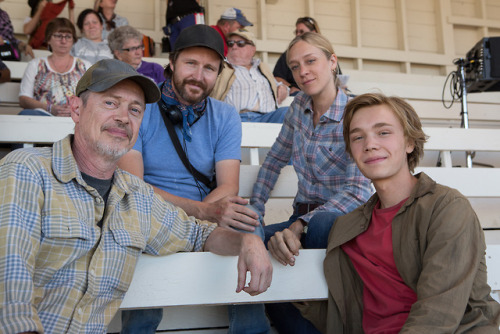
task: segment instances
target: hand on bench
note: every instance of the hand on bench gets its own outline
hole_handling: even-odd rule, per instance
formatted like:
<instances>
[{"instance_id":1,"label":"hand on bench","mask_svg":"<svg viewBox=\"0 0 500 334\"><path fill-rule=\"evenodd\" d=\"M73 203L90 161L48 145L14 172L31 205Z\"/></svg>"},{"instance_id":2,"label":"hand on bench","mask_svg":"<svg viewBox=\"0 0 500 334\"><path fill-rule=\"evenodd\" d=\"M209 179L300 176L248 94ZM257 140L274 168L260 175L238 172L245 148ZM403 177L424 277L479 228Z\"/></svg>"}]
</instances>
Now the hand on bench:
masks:
<instances>
[{"instance_id":1,"label":"hand on bench","mask_svg":"<svg viewBox=\"0 0 500 334\"><path fill-rule=\"evenodd\" d=\"M295 222L288 228L280 232L276 232L271 238L268 243L268 247L270 252L275 259L282 264L286 266L287 264L294 267L295 261L295 256L299 256L299 250L301 247L300 237L303 229L300 219Z\"/></svg>"},{"instance_id":2,"label":"hand on bench","mask_svg":"<svg viewBox=\"0 0 500 334\"><path fill-rule=\"evenodd\" d=\"M244 291L253 296L254 296L266 291L271 285L273 270L269 255L261 239L257 235L238 232L229 228L217 227L209 236L206 241L204 250L221 255L238 255L238 275L236 293ZM251 279L247 286L246 284L247 271L250 271Z\"/></svg>"}]
</instances>

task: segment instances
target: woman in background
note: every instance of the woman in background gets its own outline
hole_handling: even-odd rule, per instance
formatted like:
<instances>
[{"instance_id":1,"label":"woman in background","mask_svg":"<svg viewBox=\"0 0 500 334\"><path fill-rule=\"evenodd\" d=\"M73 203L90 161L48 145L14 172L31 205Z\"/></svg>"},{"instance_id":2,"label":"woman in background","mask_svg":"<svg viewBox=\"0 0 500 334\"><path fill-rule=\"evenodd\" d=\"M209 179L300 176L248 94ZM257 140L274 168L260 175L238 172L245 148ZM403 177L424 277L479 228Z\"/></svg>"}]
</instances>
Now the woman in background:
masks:
<instances>
[{"instance_id":1,"label":"woman in background","mask_svg":"<svg viewBox=\"0 0 500 334\"><path fill-rule=\"evenodd\" d=\"M119 15L114 12L118 0L96 0L94 4L94 10L97 11L102 18L105 24L102 33L102 39L106 41L108 36L115 28L119 27L129 25L128 19Z\"/></svg>"},{"instance_id":2,"label":"woman in background","mask_svg":"<svg viewBox=\"0 0 500 334\"><path fill-rule=\"evenodd\" d=\"M31 8L30 16L25 21L23 28L25 34L29 35L29 43L33 49L45 49L47 46L46 42L44 38L46 28L49 22L60 14L66 5L68 3L68 16L70 21L74 24L74 7L75 5L74 0L62 0L57 3L52 2L52 0L28 0L28 3Z\"/></svg>"},{"instance_id":3,"label":"woman in background","mask_svg":"<svg viewBox=\"0 0 500 334\"><path fill-rule=\"evenodd\" d=\"M92 9L86 9L81 12L77 20L77 25L83 36L73 45L71 53L72 55L88 61L93 64L102 59L112 59L113 57L107 41L102 39L103 21L100 15Z\"/></svg>"},{"instance_id":4,"label":"woman in background","mask_svg":"<svg viewBox=\"0 0 500 334\"><path fill-rule=\"evenodd\" d=\"M34 59L34 55L31 46L15 38L12 23L9 16L7 12L1 9L0 10L0 46L6 43L10 43L18 51L24 52L26 55L30 55ZM0 0L1 3L5 0ZM18 59L20 59L20 54Z\"/></svg>"},{"instance_id":5,"label":"woman in background","mask_svg":"<svg viewBox=\"0 0 500 334\"><path fill-rule=\"evenodd\" d=\"M143 43L143 34L136 29L130 26L123 26L115 29L108 37L108 44L115 58L129 64L139 73L150 78L158 84L165 80L164 73L164 68L159 64L142 60L145 47Z\"/></svg>"},{"instance_id":6,"label":"woman in background","mask_svg":"<svg viewBox=\"0 0 500 334\"><path fill-rule=\"evenodd\" d=\"M39 115L70 116L69 98L74 94L77 83L87 69L91 66L89 62L72 56L70 52L76 37L74 25L67 18L56 18L48 23L45 34L45 40L52 54L47 57L36 58L29 62L21 82L19 98L20 104L25 110L21 111L20 115Z\"/></svg>"},{"instance_id":7,"label":"woman in background","mask_svg":"<svg viewBox=\"0 0 500 334\"><path fill-rule=\"evenodd\" d=\"M278 82L281 82L290 88L290 95L292 96L297 94L297 92L301 90L298 86L286 61L286 52L282 53L277 62L273 71L273 74ZM315 32L319 34L320 30L318 24L313 18L309 17L301 17L297 19L296 24L295 23L296 28L294 32L295 36L299 36L307 32Z\"/></svg>"}]
</instances>

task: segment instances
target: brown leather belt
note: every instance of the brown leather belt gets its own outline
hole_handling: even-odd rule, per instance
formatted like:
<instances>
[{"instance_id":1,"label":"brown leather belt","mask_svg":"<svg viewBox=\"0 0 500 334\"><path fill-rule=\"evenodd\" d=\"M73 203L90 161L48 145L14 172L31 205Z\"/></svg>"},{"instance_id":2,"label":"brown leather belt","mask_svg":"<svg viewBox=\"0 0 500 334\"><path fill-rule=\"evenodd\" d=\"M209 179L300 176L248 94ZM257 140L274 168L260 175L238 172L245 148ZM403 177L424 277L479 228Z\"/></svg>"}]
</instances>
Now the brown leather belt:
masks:
<instances>
[{"instance_id":1,"label":"brown leather belt","mask_svg":"<svg viewBox=\"0 0 500 334\"><path fill-rule=\"evenodd\" d=\"M315 209L321 205L323 204L315 203L297 203L295 207L295 212L299 215L304 215Z\"/></svg>"}]
</instances>

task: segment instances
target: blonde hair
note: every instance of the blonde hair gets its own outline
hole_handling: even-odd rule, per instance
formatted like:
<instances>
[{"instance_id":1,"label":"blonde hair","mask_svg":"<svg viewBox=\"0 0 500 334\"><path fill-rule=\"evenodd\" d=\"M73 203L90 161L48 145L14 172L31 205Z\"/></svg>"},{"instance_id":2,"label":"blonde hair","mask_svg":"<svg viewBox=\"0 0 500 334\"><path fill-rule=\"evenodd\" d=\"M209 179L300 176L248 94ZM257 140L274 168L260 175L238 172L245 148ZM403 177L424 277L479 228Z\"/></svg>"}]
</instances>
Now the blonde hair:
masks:
<instances>
[{"instance_id":1,"label":"blonde hair","mask_svg":"<svg viewBox=\"0 0 500 334\"><path fill-rule=\"evenodd\" d=\"M403 128L404 135L407 141L415 146L413 151L407 154L407 160L410 171L413 172L424 152L424 144L428 138L423 131L421 122L416 112L412 106L401 98L393 96L389 97L379 93L367 93L358 96L348 102L345 108L343 118L343 135L345 143L346 152L352 156L349 133L352 120L355 113L360 109L366 107L380 105L386 105L391 109Z\"/></svg>"},{"instance_id":2,"label":"blonde hair","mask_svg":"<svg viewBox=\"0 0 500 334\"><path fill-rule=\"evenodd\" d=\"M333 56L331 55L336 55L334 51L333 47L331 43L327 38L320 34L315 32L307 32L299 36L296 36L290 43L286 51L286 62L289 66L289 53L292 47L300 41L303 41L321 50L325 55L328 60ZM341 87L341 83L338 78L337 73L338 65L337 63L337 67L333 73L334 77L334 83L336 87Z\"/></svg>"}]
</instances>

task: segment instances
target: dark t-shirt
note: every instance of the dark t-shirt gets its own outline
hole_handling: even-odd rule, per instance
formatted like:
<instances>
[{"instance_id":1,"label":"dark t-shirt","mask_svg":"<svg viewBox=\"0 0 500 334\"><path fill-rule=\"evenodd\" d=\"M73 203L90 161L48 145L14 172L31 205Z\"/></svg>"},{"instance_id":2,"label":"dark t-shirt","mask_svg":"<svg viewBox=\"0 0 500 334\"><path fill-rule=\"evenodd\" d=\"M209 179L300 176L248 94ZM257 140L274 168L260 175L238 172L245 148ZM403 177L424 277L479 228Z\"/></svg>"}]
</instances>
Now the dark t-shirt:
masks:
<instances>
[{"instance_id":1,"label":"dark t-shirt","mask_svg":"<svg viewBox=\"0 0 500 334\"><path fill-rule=\"evenodd\" d=\"M105 203L106 206L108 198L111 189L113 178L109 179L101 179L95 178L87 174L83 173L81 173L84 180L87 184L95 189L96 189L99 194L103 199ZM102 228L102 220L98 222L98 226Z\"/></svg>"},{"instance_id":2,"label":"dark t-shirt","mask_svg":"<svg viewBox=\"0 0 500 334\"><path fill-rule=\"evenodd\" d=\"M167 23L172 19L178 16L184 16L191 13L203 12L203 8L194 0L169 0L167 5L166 20Z\"/></svg>"},{"instance_id":3,"label":"dark t-shirt","mask_svg":"<svg viewBox=\"0 0 500 334\"><path fill-rule=\"evenodd\" d=\"M291 71L286 63L286 52L282 53L275 66L273 72L274 77L279 77L284 79L292 85L289 87L293 87L298 88L298 87L294 79Z\"/></svg>"}]
</instances>

